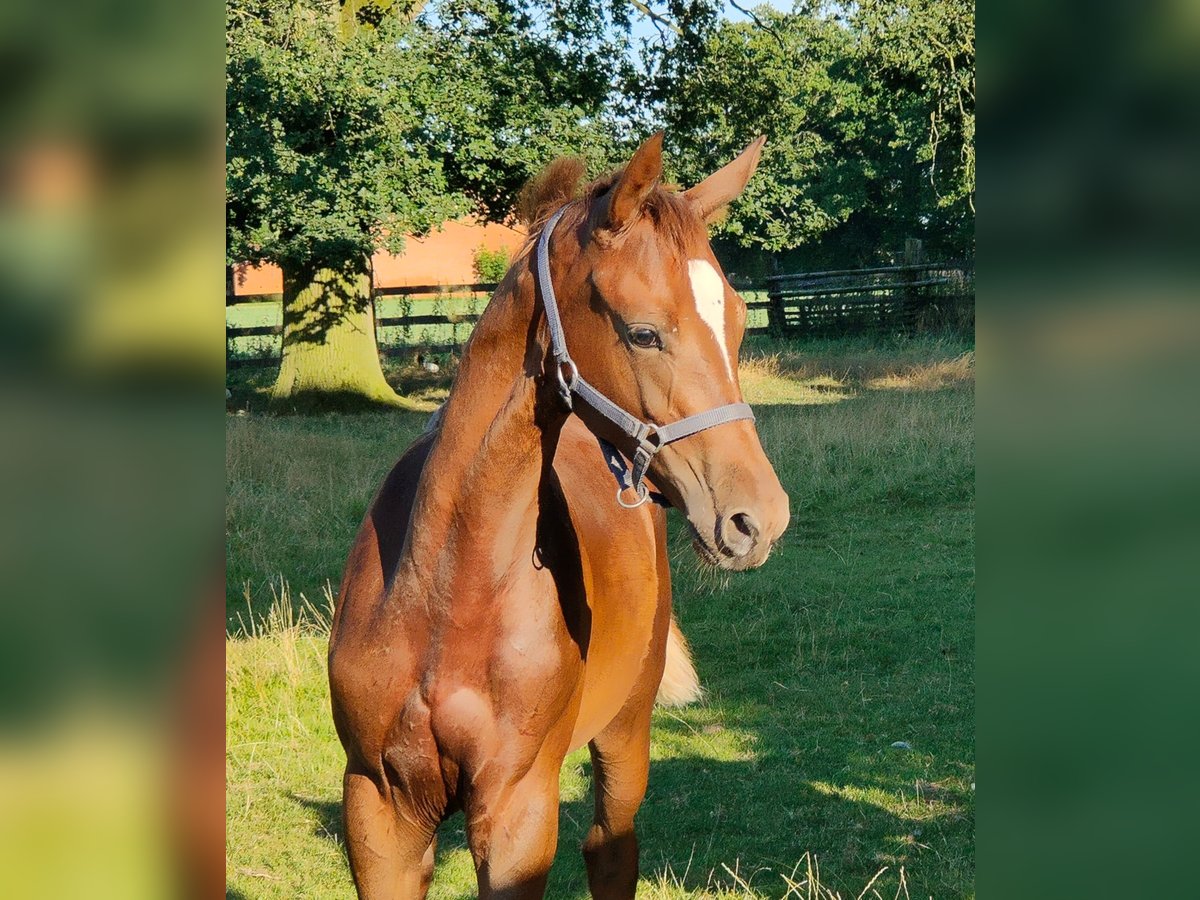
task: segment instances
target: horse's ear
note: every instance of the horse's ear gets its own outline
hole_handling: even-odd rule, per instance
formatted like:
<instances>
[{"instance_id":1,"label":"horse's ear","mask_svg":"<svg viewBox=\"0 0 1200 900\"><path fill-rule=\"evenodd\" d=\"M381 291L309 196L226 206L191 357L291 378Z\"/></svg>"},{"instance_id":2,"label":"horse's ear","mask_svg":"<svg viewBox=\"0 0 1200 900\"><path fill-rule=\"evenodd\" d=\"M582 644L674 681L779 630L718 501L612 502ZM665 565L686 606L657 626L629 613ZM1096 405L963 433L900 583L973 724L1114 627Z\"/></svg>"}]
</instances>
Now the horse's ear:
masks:
<instances>
[{"instance_id":1,"label":"horse's ear","mask_svg":"<svg viewBox=\"0 0 1200 900\"><path fill-rule=\"evenodd\" d=\"M629 224L640 212L646 200L662 178L662 154L663 132L659 131L643 143L626 166L611 192L607 216L607 227L614 231L619 231Z\"/></svg>"},{"instance_id":2,"label":"horse's ear","mask_svg":"<svg viewBox=\"0 0 1200 900\"><path fill-rule=\"evenodd\" d=\"M711 222L721 213L726 205L741 194L757 167L767 137L761 136L755 140L735 159L684 193L704 221Z\"/></svg>"}]
</instances>

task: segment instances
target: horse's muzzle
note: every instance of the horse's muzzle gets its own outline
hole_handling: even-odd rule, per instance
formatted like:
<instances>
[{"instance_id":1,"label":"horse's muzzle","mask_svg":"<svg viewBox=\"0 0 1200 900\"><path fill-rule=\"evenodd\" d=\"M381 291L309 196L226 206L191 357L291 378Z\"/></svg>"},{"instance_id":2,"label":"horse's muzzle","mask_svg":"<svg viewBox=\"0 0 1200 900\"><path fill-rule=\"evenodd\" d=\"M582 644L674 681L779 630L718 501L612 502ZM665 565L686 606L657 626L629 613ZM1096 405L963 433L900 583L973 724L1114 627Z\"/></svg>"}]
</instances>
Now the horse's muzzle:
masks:
<instances>
[{"instance_id":1,"label":"horse's muzzle","mask_svg":"<svg viewBox=\"0 0 1200 900\"><path fill-rule=\"evenodd\" d=\"M753 568L763 564L769 556L771 549L786 528L790 517L788 496L781 488L757 508L743 507L718 515L715 525L713 542L702 541L701 555L720 568L737 571Z\"/></svg>"}]
</instances>

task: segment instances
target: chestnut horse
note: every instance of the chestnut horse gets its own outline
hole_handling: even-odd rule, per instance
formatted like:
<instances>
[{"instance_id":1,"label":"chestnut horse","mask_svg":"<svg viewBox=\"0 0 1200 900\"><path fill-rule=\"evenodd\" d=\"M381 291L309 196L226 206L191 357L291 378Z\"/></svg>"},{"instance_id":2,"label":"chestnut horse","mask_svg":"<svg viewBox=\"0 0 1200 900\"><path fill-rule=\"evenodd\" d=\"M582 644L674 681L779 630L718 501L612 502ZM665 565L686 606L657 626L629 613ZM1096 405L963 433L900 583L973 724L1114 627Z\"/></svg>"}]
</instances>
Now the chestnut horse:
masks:
<instances>
[{"instance_id":1,"label":"chestnut horse","mask_svg":"<svg viewBox=\"0 0 1200 900\"><path fill-rule=\"evenodd\" d=\"M358 894L364 898L422 897L432 876L436 827L452 813L462 809L482 897L541 897L556 849L560 766L568 751L589 744L595 782L595 817L582 847L593 896L633 898L639 871L633 820L647 787L651 714L670 650L677 700L696 694L690 659L673 625L664 511L645 500L642 472L690 524L698 554L709 564L739 570L762 564L788 522L788 499L762 449L736 373L747 307L726 281L708 241L705 224L742 191L758 163L761 137L728 165L685 193L662 187L662 133L646 141L620 173L592 184L576 199L580 163L560 160L534 181L523 197L532 237L507 273L474 331L437 429L416 440L389 474L365 519L348 559L333 625L329 661L333 714L348 760L343 784L346 846ZM614 499L614 452L597 449L597 437L612 442L633 462L635 476Z\"/></svg>"}]
</instances>

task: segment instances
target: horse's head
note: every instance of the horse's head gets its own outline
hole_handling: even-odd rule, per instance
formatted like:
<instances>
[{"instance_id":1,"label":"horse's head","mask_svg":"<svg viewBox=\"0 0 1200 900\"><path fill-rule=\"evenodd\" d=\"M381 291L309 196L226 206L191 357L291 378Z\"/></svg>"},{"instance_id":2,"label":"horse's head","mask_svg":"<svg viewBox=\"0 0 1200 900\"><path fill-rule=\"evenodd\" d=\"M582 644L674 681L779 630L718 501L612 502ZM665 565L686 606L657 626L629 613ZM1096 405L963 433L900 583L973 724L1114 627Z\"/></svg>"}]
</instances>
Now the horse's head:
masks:
<instances>
[{"instance_id":1,"label":"horse's head","mask_svg":"<svg viewBox=\"0 0 1200 900\"><path fill-rule=\"evenodd\" d=\"M688 191L676 192L662 187L662 134L649 138L618 176L593 184L581 202L572 206L552 237L552 266L567 343L578 370L592 385L625 410L648 423L663 425L712 408L743 401L738 376L738 355L746 323L747 305L728 283L708 241L706 224L742 191L756 167L764 139L756 140L736 159ZM725 569L747 569L762 563L789 520L788 498L761 446L752 420L728 422L663 446L650 463L649 479L691 523L700 556ZM629 440L583 403L574 407L591 429L626 450Z\"/></svg>"}]
</instances>

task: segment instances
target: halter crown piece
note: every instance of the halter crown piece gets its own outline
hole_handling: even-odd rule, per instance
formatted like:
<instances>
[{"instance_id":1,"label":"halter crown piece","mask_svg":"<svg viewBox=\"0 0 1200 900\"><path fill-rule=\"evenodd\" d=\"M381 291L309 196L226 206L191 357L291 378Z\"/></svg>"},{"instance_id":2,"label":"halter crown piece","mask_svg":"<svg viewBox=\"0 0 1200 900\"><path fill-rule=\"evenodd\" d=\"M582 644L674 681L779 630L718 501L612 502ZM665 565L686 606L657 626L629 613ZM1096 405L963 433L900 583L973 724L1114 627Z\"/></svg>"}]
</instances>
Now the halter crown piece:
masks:
<instances>
[{"instance_id":1,"label":"halter crown piece","mask_svg":"<svg viewBox=\"0 0 1200 900\"><path fill-rule=\"evenodd\" d=\"M637 444L632 459L632 473L628 472L619 453L605 440L599 439L608 464L618 481L617 502L623 507L633 509L652 498L643 478L653 457L666 445L719 425L740 420L755 420L751 407L744 402L721 405L665 425L643 422L627 412L586 381L569 355L549 268L549 242L554 229L566 210L564 205L549 219L541 232L536 249L537 278L551 338L551 347L560 396L568 409L573 409L573 397L581 400ZM637 497L633 503L626 503L622 495L631 488Z\"/></svg>"}]
</instances>

